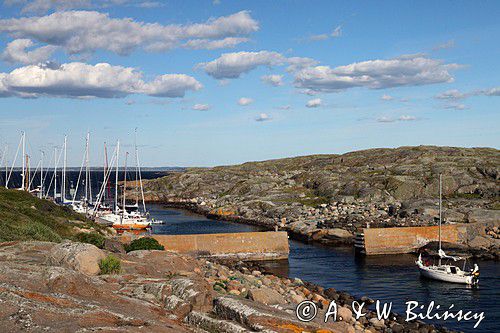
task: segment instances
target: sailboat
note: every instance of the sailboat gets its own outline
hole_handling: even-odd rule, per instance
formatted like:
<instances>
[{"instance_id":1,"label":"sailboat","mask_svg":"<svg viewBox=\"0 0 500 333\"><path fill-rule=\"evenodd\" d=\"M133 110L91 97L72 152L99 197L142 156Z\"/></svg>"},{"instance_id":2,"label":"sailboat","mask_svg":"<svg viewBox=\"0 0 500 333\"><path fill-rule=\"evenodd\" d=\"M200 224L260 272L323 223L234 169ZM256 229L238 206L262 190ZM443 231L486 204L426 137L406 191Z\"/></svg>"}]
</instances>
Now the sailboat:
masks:
<instances>
[{"instance_id":1,"label":"sailboat","mask_svg":"<svg viewBox=\"0 0 500 333\"><path fill-rule=\"evenodd\" d=\"M427 278L446 282L470 285L477 285L479 282L479 268L477 264L474 264L474 268L466 272L466 258L458 256L452 256L448 255L442 250L441 237L442 213L442 174L439 177L439 246L438 253L439 259L438 264L431 264L426 261L422 260L422 254L420 254L417 261L415 262L422 276ZM455 262L460 261L464 262L462 269L456 265L450 264L451 261ZM442 264L442 260L446 260L446 264Z\"/></svg>"}]
</instances>

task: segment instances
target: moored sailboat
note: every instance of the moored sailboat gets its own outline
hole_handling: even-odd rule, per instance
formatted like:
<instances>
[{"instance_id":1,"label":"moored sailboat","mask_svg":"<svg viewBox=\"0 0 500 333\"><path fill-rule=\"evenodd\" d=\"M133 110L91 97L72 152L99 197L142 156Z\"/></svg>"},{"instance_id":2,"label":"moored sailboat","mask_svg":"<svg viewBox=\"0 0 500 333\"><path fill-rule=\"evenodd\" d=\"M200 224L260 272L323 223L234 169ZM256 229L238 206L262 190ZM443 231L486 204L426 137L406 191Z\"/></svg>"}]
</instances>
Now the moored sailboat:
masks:
<instances>
[{"instance_id":1,"label":"moored sailboat","mask_svg":"<svg viewBox=\"0 0 500 333\"><path fill-rule=\"evenodd\" d=\"M475 263L473 269L466 271L466 258L464 257L447 255L442 249L441 235L442 215L442 177L440 174L439 181L439 237L438 255L439 257L438 264L432 264L427 261L422 259L422 254L420 254L418 260L415 262L422 276L426 278L437 280L445 282L456 283L470 285L477 285L479 282L479 267ZM448 263L451 261L455 262L460 261L464 262L462 269L455 265ZM447 264L442 264L442 260L447 260Z\"/></svg>"}]
</instances>

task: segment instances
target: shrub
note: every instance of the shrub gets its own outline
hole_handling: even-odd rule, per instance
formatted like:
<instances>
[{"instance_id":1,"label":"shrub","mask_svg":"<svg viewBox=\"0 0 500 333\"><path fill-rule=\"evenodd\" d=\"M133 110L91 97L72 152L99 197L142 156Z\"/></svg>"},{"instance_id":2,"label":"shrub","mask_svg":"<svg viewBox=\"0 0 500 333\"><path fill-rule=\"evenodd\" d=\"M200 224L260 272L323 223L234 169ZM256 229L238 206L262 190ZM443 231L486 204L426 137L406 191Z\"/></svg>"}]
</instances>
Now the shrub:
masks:
<instances>
[{"instance_id":1,"label":"shrub","mask_svg":"<svg viewBox=\"0 0 500 333\"><path fill-rule=\"evenodd\" d=\"M132 241L132 242L125 247L126 251L129 252L137 250L164 250L164 246L160 245L156 239L148 237L144 237Z\"/></svg>"},{"instance_id":2,"label":"shrub","mask_svg":"<svg viewBox=\"0 0 500 333\"><path fill-rule=\"evenodd\" d=\"M99 266L100 270L100 274L116 274L120 273L121 269L121 264L120 259L119 259L114 256L110 254L105 258L100 261Z\"/></svg>"},{"instance_id":3,"label":"shrub","mask_svg":"<svg viewBox=\"0 0 500 333\"><path fill-rule=\"evenodd\" d=\"M92 244L99 248L103 248L104 247L105 237L100 234L93 232L89 233L81 232L76 235L76 238L79 242Z\"/></svg>"}]
</instances>

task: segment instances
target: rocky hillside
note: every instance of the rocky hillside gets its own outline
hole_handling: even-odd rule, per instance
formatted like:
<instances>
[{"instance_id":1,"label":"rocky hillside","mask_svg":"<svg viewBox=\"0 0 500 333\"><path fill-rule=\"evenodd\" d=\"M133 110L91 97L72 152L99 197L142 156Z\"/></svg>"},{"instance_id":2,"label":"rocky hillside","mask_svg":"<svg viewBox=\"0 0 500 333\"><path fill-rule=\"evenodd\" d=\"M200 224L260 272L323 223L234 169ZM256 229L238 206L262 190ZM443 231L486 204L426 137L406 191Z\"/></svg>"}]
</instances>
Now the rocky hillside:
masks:
<instances>
[{"instance_id":1,"label":"rocky hillside","mask_svg":"<svg viewBox=\"0 0 500 333\"><path fill-rule=\"evenodd\" d=\"M0 242L20 240L33 240L59 242L63 239L71 239L80 232L86 232L91 231L104 232L104 228L87 219L82 215L75 212L69 208L57 205L47 200L41 200L24 191L14 190L8 190L2 187L0 189Z\"/></svg>"},{"instance_id":2,"label":"rocky hillside","mask_svg":"<svg viewBox=\"0 0 500 333\"><path fill-rule=\"evenodd\" d=\"M333 240L349 236L341 231L347 229L350 233L369 222L380 226L432 224L437 214L438 175L443 174L445 217L448 221L459 222L500 221L499 186L500 151L492 148L467 148L420 146L391 149L373 149L353 152L340 155L317 155L247 163L241 165L191 169L146 182L145 186L148 200L163 202L188 202L204 213L243 219L273 227L277 225L291 231L314 238L315 231L322 229L331 229L329 238ZM325 238L324 233L318 237Z\"/></svg>"}]
</instances>

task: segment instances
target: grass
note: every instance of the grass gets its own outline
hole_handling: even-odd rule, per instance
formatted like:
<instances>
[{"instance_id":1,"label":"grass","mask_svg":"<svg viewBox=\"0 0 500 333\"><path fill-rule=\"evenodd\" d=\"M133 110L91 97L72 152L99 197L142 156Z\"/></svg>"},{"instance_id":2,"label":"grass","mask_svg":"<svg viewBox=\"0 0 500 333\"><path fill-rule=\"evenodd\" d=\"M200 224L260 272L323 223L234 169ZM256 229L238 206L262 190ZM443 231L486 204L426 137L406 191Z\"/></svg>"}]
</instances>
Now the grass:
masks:
<instances>
[{"instance_id":1,"label":"grass","mask_svg":"<svg viewBox=\"0 0 500 333\"><path fill-rule=\"evenodd\" d=\"M74 226L84 229L88 229L93 228L100 232L102 227L87 219L84 216L73 211L70 208L57 205L47 200L39 199L26 192L18 190L8 190L4 188L0 188L0 242L21 240L22 241L33 240L59 242L64 239L75 239L76 232L74 230Z\"/></svg>"},{"instance_id":2,"label":"grass","mask_svg":"<svg viewBox=\"0 0 500 333\"><path fill-rule=\"evenodd\" d=\"M79 242L92 244L101 249L104 247L105 240L104 236L96 232L84 233L86 232L81 232L75 235L75 237Z\"/></svg>"},{"instance_id":3,"label":"grass","mask_svg":"<svg viewBox=\"0 0 500 333\"><path fill-rule=\"evenodd\" d=\"M110 254L105 258L100 261L99 266L100 270L100 274L116 274L120 273L121 269L121 263L120 259L119 259L114 256Z\"/></svg>"}]
</instances>

